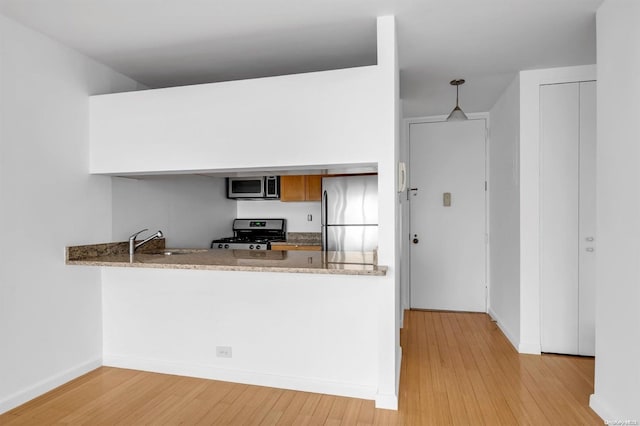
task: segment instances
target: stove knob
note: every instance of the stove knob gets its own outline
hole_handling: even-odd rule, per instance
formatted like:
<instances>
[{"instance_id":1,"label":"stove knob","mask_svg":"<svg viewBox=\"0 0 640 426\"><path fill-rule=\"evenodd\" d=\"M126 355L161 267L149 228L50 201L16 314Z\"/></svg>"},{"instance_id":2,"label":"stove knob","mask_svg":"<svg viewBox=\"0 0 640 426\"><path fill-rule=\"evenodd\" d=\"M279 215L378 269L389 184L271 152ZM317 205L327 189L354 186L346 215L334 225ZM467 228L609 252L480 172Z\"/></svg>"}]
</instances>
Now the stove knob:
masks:
<instances>
[{"instance_id":1,"label":"stove knob","mask_svg":"<svg viewBox=\"0 0 640 426\"><path fill-rule=\"evenodd\" d=\"M224 247L225 249L229 249L229 244L225 244Z\"/></svg>"},{"instance_id":2,"label":"stove knob","mask_svg":"<svg viewBox=\"0 0 640 426\"><path fill-rule=\"evenodd\" d=\"M261 247L260 245L256 245L256 247L255 248L259 250Z\"/></svg>"},{"instance_id":3,"label":"stove knob","mask_svg":"<svg viewBox=\"0 0 640 426\"><path fill-rule=\"evenodd\" d=\"M249 248L250 249L254 249L254 245L250 245Z\"/></svg>"},{"instance_id":4,"label":"stove knob","mask_svg":"<svg viewBox=\"0 0 640 426\"><path fill-rule=\"evenodd\" d=\"M221 249L223 248L223 244L218 244L218 248Z\"/></svg>"}]
</instances>

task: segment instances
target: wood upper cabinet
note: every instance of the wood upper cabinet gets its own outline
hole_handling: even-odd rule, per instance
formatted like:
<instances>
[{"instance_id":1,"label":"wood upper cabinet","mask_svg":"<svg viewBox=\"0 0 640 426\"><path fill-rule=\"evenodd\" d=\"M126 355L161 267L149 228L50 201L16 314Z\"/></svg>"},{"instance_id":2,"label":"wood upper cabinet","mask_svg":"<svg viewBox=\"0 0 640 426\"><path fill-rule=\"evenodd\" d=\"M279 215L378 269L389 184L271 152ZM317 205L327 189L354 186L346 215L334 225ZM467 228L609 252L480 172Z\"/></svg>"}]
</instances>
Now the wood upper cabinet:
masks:
<instances>
[{"instance_id":1,"label":"wood upper cabinet","mask_svg":"<svg viewBox=\"0 0 640 426\"><path fill-rule=\"evenodd\" d=\"M322 175L310 175L306 177L306 201L321 201L322 197Z\"/></svg>"},{"instance_id":2,"label":"wood upper cabinet","mask_svg":"<svg viewBox=\"0 0 640 426\"><path fill-rule=\"evenodd\" d=\"M322 175L296 175L294 176L281 176L280 183L280 200L285 202L292 201L320 201L322 192Z\"/></svg>"},{"instance_id":3,"label":"wood upper cabinet","mask_svg":"<svg viewBox=\"0 0 640 426\"><path fill-rule=\"evenodd\" d=\"M280 201L306 201L306 176L300 175L302 176L281 176L280 181Z\"/></svg>"}]
</instances>

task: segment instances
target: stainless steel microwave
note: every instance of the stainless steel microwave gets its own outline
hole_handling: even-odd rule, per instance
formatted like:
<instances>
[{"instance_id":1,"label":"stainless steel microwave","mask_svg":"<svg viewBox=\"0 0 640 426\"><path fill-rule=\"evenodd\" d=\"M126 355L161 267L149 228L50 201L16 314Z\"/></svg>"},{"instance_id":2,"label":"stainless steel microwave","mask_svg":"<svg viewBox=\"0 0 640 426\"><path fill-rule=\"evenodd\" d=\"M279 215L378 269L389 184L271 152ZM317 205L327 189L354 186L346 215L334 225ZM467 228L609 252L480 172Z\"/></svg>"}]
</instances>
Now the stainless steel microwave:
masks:
<instances>
[{"instance_id":1,"label":"stainless steel microwave","mask_svg":"<svg viewBox=\"0 0 640 426\"><path fill-rule=\"evenodd\" d=\"M279 176L260 176L258 177L233 177L227 178L227 197L234 199L280 199L280 180Z\"/></svg>"}]
</instances>

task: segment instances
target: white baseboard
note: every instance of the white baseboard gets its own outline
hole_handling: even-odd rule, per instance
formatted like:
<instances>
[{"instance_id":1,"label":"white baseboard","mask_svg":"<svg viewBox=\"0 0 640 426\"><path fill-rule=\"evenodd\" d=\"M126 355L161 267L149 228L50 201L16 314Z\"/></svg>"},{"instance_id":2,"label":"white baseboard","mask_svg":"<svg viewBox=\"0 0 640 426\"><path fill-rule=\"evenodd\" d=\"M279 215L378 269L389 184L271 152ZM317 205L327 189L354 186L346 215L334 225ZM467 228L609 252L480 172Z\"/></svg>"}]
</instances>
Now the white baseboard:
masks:
<instances>
[{"instance_id":1,"label":"white baseboard","mask_svg":"<svg viewBox=\"0 0 640 426\"><path fill-rule=\"evenodd\" d=\"M396 394L399 394L400 378L402 362L403 352L401 345L398 349L398 356L396 364Z\"/></svg>"},{"instance_id":2,"label":"white baseboard","mask_svg":"<svg viewBox=\"0 0 640 426\"><path fill-rule=\"evenodd\" d=\"M541 355L541 350L540 343L528 342L519 341L505 326L504 323L496 313L489 307L488 313L496 322L499 328L505 336L517 351L522 354L532 354Z\"/></svg>"},{"instance_id":3,"label":"white baseboard","mask_svg":"<svg viewBox=\"0 0 640 426\"><path fill-rule=\"evenodd\" d=\"M375 400L375 408L381 409L398 410L398 401L400 378L401 367L402 361L402 347L400 347L396 364L396 375L395 394L385 394L377 393Z\"/></svg>"},{"instance_id":4,"label":"white baseboard","mask_svg":"<svg viewBox=\"0 0 640 426\"><path fill-rule=\"evenodd\" d=\"M515 349L519 352L519 341L515 337L504 325L504 323L494 311L489 307L488 312L489 316L495 321L499 328Z\"/></svg>"},{"instance_id":5,"label":"white baseboard","mask_svg":"<svg viewBox=\"0 0 640 426\"><path fill-rule=\"evenodd\" d=\"M398 396L395 394L385 394L377 393L375 400L375 408L379 409L398 410Z\"/></svg>"},{"instance_id":6,"label":"white baseboard","mask_svg":"<svg viewBox=\"0 0 640 426\"><path fill-rule=\"evenodd\" d=\"M362 399L377 400L377 386L372 386L330 381L313 378L277 375L245 370L227 369L205 364L185 363L110 354L103 354L103 365L107 366L153 372L201 378L277 388L358 398Z\"/></svg>"},{"instance_id":7,"label":"white baseboard","mask_svg":"<svg viewBox=\"0 0 640 426\"><path fill-rule=\"evenodd\" d=\"M25 388L11 395L4 399L0 400L0 414L4 413L29 401L78 377L83 375L101 366L103 361L99 358L95 358L80 365L54 375L50 377Z\"/></svg>"},{"instance_id":8,"label":"white baseboard","mask_svg":"<svg viewBox=\"0 0 640 426\"><path fill-rule=\"evenodd\" d=\"M609 405L600 398L599 398L597 394L591 394L590 397L589 404L590 408L604 420L608 420L610 421L617 418L613 413L613 411Z\"/></svg>"},{"instance_id":9,"label":"white baseboard","mask_svg":"<svg viewBox=\"0 0 640 426\"><path fill-rule=\"evenodd\" d=\"M520 342L520 343L517 349L519 353L525 354L529 354L540 355L541 353L541 347L539 342Z\"/></svg>"}]
</instances>

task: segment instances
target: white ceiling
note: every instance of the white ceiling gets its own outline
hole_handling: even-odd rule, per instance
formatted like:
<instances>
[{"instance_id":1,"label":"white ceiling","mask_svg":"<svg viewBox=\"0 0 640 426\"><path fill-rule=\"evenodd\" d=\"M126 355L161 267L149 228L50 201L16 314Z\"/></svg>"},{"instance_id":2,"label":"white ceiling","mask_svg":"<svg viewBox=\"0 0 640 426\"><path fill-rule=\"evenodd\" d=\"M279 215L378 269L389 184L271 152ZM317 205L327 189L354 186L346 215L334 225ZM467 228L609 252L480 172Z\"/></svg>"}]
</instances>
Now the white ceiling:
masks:
<instances>
[{"instance_id":1,"label":"white ceiling","mask_svg":"<svg viewBox=\"0 0 640 426\"><path fill-rule=\"evenodd\" d=\"M603 0L0 0L0 13L52 37L150 87L161 87L257 77L374 64L376 60L375 45L375 16L390 14L396 15L404 117L447 114L455 104L455 90L447 83L454 78L465 78L467 82L460 90L460 104L465 112L487 111L518 70L595 63L595 11Z\"/></svg>"}]
</instances>

